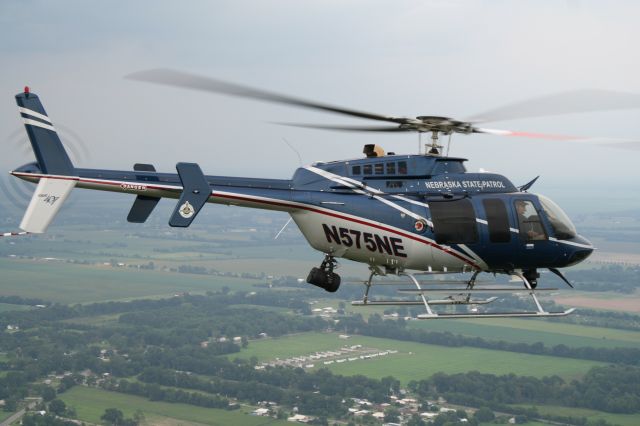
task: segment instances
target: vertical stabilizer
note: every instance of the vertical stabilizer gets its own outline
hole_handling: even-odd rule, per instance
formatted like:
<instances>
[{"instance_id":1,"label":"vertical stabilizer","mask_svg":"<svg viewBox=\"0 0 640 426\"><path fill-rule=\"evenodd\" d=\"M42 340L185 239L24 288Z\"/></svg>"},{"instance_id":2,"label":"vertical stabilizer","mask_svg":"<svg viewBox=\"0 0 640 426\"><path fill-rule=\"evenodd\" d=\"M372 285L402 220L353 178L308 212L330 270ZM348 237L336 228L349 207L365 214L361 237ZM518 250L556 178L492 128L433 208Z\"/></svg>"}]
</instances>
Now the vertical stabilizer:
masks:
<instances>
[{"instance_id":1,"label":"vertical stabilizer","mask_svg":"<svg viewBox=\"0 0 640 426\"><path fill-rule=\"evenodd\" d=\"M55 128L46 113L37 95L30 93L26 86L24 92L16 95L16 101L21 115L24 121L26 130L41 171L45 176L41 177L20 226L22 230L32 233L41 233L45 231L76 184L75 169L63 146Z\"/></svg>"},{"instance_id":2,"label":"vertical stabilizer","mask_svg":"<svg viewBox=\"0 0 640 426\"><path fill-rule=\"evenodd\" d=\"M19 111L24 121L26 130L37 160L43 173L55 175L74 176L74 167L64 148L55 128L46 113L37 95L29 92L28 88L25 88L25 92L15 96Z\"/></svg>"}]
</instances>

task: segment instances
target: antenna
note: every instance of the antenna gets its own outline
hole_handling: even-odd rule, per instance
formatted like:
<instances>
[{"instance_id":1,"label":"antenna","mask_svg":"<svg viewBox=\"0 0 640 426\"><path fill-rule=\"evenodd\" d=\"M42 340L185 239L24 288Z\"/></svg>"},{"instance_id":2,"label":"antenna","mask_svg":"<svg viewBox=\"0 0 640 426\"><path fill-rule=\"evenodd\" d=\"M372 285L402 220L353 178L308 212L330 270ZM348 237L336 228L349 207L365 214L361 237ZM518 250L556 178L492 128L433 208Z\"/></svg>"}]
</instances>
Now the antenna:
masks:
<instances>
[{"instance_id":1,"label":"antenna","mask_svg":"<svg viewBox=\"0 0 640 426\"><path fill-rule=\"evenodd\" d=\"M288 142L286 138L283 137L282 139L294 152L297 156L299 160L299 164L302 168L303 165L303 161L301 156L299 152Z\"/></svg>"}]
</instances>

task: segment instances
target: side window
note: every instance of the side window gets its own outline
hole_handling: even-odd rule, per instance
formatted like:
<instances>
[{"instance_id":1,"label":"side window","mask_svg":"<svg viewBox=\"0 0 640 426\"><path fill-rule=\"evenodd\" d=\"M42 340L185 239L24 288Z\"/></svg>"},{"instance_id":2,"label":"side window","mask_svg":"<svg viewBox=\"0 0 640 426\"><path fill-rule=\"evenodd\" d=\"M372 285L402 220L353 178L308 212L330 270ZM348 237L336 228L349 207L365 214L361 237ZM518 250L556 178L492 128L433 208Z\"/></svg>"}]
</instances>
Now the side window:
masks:
<instances>
[{"instance_id":1,"label":"side window","mask_svg":"<svg viewBox=\"0 0 640 426\"><path fill-rule=\"evenodd\" d=\"M388 162L390 163L386 163L386 174L389 175L395 175L396 173L396 163L394 162Z\"/></svg>"},{"instance_id":2,"label":"side window","mask_svg":"<svg viewBox=\"0 0 640 426\"><path fill-rule=\"evenodd\" d=\"M405 175L407 174L407 162L405 161L399 161L398 164L398 174Z\"/></svg>"},{"instance_id":3,"label":"side window","mask_svg":"<svg viewBox=\"0 0 640 426\"><path fill-rule=\"evenodd\" d=\"M387 181L386 183L386 187L389 188L399 188L403 187L403 182L401 181Z\"/></svg>"},{"instance_id":4,"label":"side window","mask_svg":"<svg viewBox=\"0 0 640 426\"><path fill-rule=\"evenodd\" d=\"M515 200L515 208L516 208L519 231L521 238L526 241L541 240L546 240L547 236L544 229L537 212L532 202L525 200Z\"/></svg>"},{"instance_id":5,"label":"side window","mask_svg":"<svg viewBox=\"0 0 640 426\"><path fill-rule=\"evenodd\" d=\"M357 165L358 166L352 166L352 175L360 175L361 173L361 166Z\"/></svg>"},{"instance_id":6,"label":"side window","mask_svg":"<svg viewBox=\"0 0 640 426\"><path fill-rule=\"evenodd\" d=\"M506 207L501 199L484 199L483 204L486 214L488 225L489 236L491 242L500 243L510 242L511 238L509 221Z\"/></svg>"},{"instance_id":7,"label":"side window","mask_svg":"<svg viewBox=\"0 0 640 426\"><path fill-rule=\"evenodd\" d=\"M371 164L367 164L363 166L363 174L366 175L371 175L372 173L372 166Z\"/></svg>"},{"instance_id":8,"label":"side window","mask_svg":"<svg viewBox=\"0 0 640 426\"><path fill-rule=\"evenodd\" d=\"M382 163L377 163L374 165L374 169L375 175L380 175L384 174L384 164Z\"/></svg>"},{"instance_id":9,"label":"side window","mask_svg":"<svg viewBox=\"0 0 640 426\"><path fill-rule=\"evenodd\" d=\"M478 236L475 212L470 201L466 199L461 200L429 203L437 243L444 244L473 243L478 242Z\"/></svg>"}]
</instances>

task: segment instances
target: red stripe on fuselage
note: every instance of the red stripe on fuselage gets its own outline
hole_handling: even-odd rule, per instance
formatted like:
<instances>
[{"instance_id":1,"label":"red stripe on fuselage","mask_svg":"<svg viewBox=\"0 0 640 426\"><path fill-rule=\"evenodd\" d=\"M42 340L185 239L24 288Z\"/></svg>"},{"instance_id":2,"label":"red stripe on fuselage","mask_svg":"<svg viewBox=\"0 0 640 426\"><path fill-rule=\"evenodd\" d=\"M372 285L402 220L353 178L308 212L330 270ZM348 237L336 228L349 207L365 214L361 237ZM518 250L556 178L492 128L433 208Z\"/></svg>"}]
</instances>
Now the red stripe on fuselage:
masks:
<instances>
[{"instance_id":1,"label":"red stripe on fuselage","mask_svg":"<svg viewBox=\"0 0 640 426\"><path fill-rule=\"evenodd\" d=\"M253 198L244 196L218 193L212 191L209 197L215 197L240 200L245 201L284 207L291 207L329 216L348 221L375 228L411 239L438 249L462 261L476 269L481 269L476 263L469 260L452 250L443 247L437 244L417 236L400 231L381 225L357 218L354 218L337 213L328 211L320 210L302 203L289 203L281 201L273 201ZM79 182L103 185L120 186L124 182L111 182L107 180L100 180L76 177L55 176L13 172L15 176L28 176L38 178L47 178L65 180L75 180ZM178 190L174 188L169 188L161 186L151 185L146 183L140 183L148 188L160 190Z\"/></svg>"}]
</instances>

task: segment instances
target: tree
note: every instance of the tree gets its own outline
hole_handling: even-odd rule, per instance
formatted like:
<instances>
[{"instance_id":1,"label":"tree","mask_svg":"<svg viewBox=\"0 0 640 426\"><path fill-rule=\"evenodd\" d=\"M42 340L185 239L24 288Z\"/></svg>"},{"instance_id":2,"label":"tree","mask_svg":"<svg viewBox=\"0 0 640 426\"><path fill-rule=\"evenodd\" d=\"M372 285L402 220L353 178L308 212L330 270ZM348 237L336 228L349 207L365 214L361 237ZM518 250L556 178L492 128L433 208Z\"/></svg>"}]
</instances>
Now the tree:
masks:
<instances>
[{"instance_id":1,"label":"tree","mask_svg":"<svg viewBox=\"0 0 640 426\"><path fill-rule=\"evenodd\" d=\"M113 425L121 425L124 421L124 417L123 412L118 409L114 408L107 408L101 418L106 424Z\"/></svg>"},{"instance_id":2,"label":"tree","mask_svg":"<svg viewBox=\"0 0 640 426\"><path fill-rule=\"evenodd\" d=\"M41 398L42 397L43 401L47 402L51 401L56 398L56 394L55 389L49 386L44 386L40 393Z\"/></svg>"},{"instance_id":3,"label":"tree","mask_svg":"<svg viewBox=\"0 0 640 426\"><path fill-rule=\"evenodd\" d=\"M53 399L49 404L49 411L59 416L61 416L65 414L66 410L66 405L63 400L57 399Z\"/></svg>"},{"instance_id":4,"label":"tree","mask_svg":"<svg viewBox=\"0 0 640 426\"><path fill-rule=\"evenodd\" d=\"M384 421L392 423L390 422L396 423L394 422L399 422L400 411L396 408L394 407L390 407L385 410L384 415Z\"/></svg>"},{"instance_id":5,"label":"tree","mask_svg":"<svg viewBox=\"0 0 640 426\"><path fill-rule=\"evenodd\" d=\"M426 424L422 419L419 414L413 414L412 416L407 423L407 426L425 426Z\"/></svg>"},{"instance_id":6,"label":"tree","mask_svg":"<svg viewBox=\"0 0 640 426\"><path fill-rule=\"evenodd\" d=\"M494 420L495 419L495 415L493 411L486 407L482 407L476 411L474 416L478 421L479 422L489 422Z\"/></svg>"},{"instance_id":7,"label":"tree","mask_svg":"<svg viewBox=\"0 0 640 426\"><path fill-rule=\"evenodd\" d=\"M9 412L13 412L17 410L18 400L15 398L8 398L5 400L5 404L3 408L3 410Z\"/></svg>"}]
</instances>

